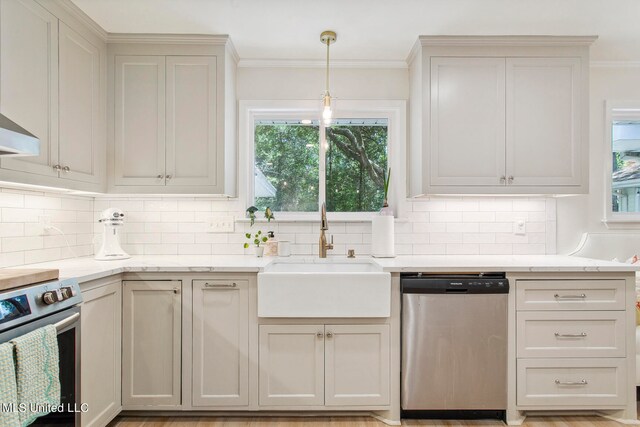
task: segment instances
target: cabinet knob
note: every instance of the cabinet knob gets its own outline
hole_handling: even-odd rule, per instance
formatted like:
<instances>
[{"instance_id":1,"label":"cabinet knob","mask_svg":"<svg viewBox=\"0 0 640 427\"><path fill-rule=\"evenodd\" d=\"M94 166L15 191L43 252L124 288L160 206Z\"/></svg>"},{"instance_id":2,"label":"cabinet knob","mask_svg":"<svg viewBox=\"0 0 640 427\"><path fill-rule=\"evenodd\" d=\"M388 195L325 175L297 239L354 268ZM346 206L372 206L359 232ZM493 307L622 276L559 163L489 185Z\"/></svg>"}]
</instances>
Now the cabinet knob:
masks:
<instances>
[{"instance_id":1,"label":"cabinet knob","mask_svg":"<svg viewBox=\"0 0 640 427\"><path fill-rule=\"evenodd\" d=\"M159 174L158 176L157 174L157 179L161 179L165 176L163 174Z\"/></svg>"},{"instance_id":2,"label":"cabinet knob","mask_svg":"<svg viewBox=\"0 0 640 427\"><path fill-rule=\"evenodd\" d=\"M501 184L505 184L506 180L506 176L501 176L500 178L500 182Z\"/></svg>"},{"instance_id":3,"label":"cabinet knob","mask_svg":"<svg viewBox=\"0 0 640 427\"><path fill-rule=\"evenodd\" d=\"M324 334L322 332L318 332L317 335L318 338L323 338Z\"/></svg>"},{"instance_id":4,"label":"cabinet knob","mask_svg":"<svg viewBox=\"0 0 640 427\"><path fill-rule=\"evenodd\" d=\"M509 176L508 179L508 184L512 184L514 180L514 177L513 176Z\"/></svg>"},{"instance_id":5,"label":"cabinet knob","mask_svg":"<svg viewBox=\"0 0 640 427\"><path fill-rule=\"evenodd\" d=\"M168 180L172 179L172 175L166 175L166 179Z\"/></svg>"},{"instance_id":6,"label":"cabinet knob","mask_svg":"<svg viewBox=\"0 0 640 427\"><path fill-rule=\"evenodd\" d=\"M326 336L329 340L330 339L333 337L333 333L331 332L327 332Z\"/></svg>"},{"instance_id":7,"label":"cabinet knob","mask_svg":"<svg viewBox=\"0 0 640 427\"><path fill-rule=\"evenodd\" d=\"M61 166L59 165L54 165L53 168L55 171L59 171L61 170Z\"/></svg>"},{"instance_id":8,"label":"cabinet knob","mask_svg":"<svg viewBox=\"0 0 640 427\"><path fill-rule=\"evenodd\" d=\"M66 166L62 168L62 171L66 173L70 172L70 167L68 166Z\"/></svg>"},{"instance_id":9,"label":"cabinet knob","mask_svg":"<svg viewBox=\"0 0 640 427\"><path fill-rule=\"evenodd\" d=\"M173 291L174 294L179 294L179 292L180 292L178 288L174 288Z\"/></svg>"}]
</instances>

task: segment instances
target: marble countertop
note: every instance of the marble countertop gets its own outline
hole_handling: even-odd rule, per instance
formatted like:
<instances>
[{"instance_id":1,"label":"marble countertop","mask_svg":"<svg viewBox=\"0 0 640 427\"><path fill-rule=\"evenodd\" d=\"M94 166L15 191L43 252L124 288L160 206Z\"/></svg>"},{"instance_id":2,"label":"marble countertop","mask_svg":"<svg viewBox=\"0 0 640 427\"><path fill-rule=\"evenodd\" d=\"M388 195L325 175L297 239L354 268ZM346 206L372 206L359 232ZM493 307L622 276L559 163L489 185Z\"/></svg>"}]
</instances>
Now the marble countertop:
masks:
<instances>
[{"instance_id":1,"label":"marble countertop","mask_svg":"<svg viewBox=\"0 0 640 427\"><path fill-rule=\"evenodd\" d=\"M640 270L640 266L607 261L560 255L516 255L512 256L492 255L471 255L467 256L436 255L432 256L399 256L395 258L382 258L360 257L355 260L367 260L375 262L388 272L467 272L490 271L513 272L631 272ZM27 265L17 268L59 268L61 278L76 277L81 283L125 272L258 272L277 258L258 258L252 255L200 256L182 255L184 256L135 256L127 260L113 261L97 261L90 257L70 259L44 263ZM285 260L319 263L327 262L316 257L290 257ZM328 257L336 259L348 262L345 257Z\"/></svg>"}]
</instances>

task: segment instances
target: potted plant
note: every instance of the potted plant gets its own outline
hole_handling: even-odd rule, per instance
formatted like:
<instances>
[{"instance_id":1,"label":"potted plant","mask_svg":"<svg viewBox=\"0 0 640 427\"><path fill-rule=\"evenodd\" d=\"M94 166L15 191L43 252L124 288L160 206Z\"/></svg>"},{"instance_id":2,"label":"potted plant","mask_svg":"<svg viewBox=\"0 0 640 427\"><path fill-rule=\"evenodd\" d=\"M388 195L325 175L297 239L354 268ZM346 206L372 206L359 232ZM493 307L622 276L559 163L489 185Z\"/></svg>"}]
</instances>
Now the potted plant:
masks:
<instances>
[{"instance_id":1,"label":"potted plant","mask_svg":"<svg viewBox=\"0 0 640 427\"><path fill-rule=\"evenodd\" d=\"M249 233L245 233L245 237L249 240L243 244L245 249L249 248L251 244L255 245L255 253L257 257L262 257L264 252L264 247L261 246L261 244L267 242L268 238L264 236L261 230L258 230L255 234Z\"/></svg>"}]
</instances>

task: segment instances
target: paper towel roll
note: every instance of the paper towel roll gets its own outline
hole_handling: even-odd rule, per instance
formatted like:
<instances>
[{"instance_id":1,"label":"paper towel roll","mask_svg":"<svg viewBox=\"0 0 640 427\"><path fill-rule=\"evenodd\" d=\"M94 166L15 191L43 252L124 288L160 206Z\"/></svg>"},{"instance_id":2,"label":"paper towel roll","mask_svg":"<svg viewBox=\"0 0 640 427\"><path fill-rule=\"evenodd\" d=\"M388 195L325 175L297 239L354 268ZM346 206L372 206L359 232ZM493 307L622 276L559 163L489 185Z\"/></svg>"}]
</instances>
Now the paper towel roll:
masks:
<instances>
[{"instance_id":1,"label":"paper towel roll","mask_svg":"<svg viewBox=\"0 0 640 427\"><path fill-rule=\"evenodd\" d=\"M374 216L372 220L372 257L395 257L394 223L394 216L384 216Z\"/></svg>"}]
</instances>

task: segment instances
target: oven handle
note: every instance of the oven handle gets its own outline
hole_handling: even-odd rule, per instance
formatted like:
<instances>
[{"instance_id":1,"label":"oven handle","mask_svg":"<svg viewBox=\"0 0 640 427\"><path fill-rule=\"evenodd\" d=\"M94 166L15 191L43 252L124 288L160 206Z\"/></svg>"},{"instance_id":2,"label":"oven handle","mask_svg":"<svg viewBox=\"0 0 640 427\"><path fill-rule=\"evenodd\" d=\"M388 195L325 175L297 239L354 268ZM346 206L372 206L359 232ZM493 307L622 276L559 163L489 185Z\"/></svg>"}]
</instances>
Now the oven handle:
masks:
<instances>
[{"instance_id":1,"label":"oven handle","mask_svg":"<svg viewBox=\"0 0 640 427\"><path fill-rule=\"evenodd\" d=\"M55 327L57 331L59 331L65 328L73 323L80 317L80 313L75 313L70 316L54 324Z\"/></svg>"}]
</instances>

